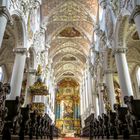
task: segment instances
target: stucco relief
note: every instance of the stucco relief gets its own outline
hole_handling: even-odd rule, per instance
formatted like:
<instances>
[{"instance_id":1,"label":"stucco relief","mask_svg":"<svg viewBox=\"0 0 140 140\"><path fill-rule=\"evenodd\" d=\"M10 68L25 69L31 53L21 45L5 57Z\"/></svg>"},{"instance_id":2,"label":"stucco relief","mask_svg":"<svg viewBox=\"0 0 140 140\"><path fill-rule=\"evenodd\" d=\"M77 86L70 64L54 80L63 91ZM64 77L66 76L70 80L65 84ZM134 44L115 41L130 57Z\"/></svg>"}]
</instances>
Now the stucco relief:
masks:
<instances>
[{"instance_id":1,"label":"stucco relief","mask_svg":"<svg viewBox=\"0 0 140 140\"><path fill-rule=\"evenodd\" d=\"M110 9L107 9L105 14L105 18L106 22L105 21L106 26L106 30L107 36L110 40L111 39L113 34L113 21Z\"/></svg>"},{"instance_id":2,"label":"stucco relief","mask_svg":"<svg viewBox=\"0 0 140 140\"><path fill-rule=\"evenodd\" d=\"M118 0L110 0L110 4L114 13L115 13L116 16L119 9L119 4Z\"/></svg>"},{"instance_id":3,"label":"stucco relief","mask_svg":"<svg viewBox=\"0 0 140 140\"><path fill-rule=\"evenodd\" d=\"M132 3L133 5L133 0L122 0L122 8L124 8L128 10L128 11L132 11L133 7Z\"/></svg>"}]
</instances>

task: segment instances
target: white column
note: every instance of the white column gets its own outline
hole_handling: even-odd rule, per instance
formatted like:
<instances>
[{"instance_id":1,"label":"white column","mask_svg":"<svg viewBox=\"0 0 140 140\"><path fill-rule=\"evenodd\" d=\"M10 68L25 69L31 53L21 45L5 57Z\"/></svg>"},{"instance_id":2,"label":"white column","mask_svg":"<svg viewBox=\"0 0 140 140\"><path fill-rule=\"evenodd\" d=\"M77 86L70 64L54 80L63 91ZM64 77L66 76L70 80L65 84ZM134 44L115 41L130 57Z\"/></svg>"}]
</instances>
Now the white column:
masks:
<instances>
[{"instance_id":1,"label":"white column","mask_svg":"<svg viewBox=\"0 0 140 140\"><path fill-rule=\"evenodd\" d=\"M133 0L133 6L134 8L130 17L130 22L135 23L138 33L140 39L140 1L138 0Z\"/></svg>"},{"instance_id":2,"label":"white column","mask_svg":"<svg viewBox=\"0 0 140 140\"><path fill-rule=\"evenodd\" d=\"M87 108L87 104L86 91L85 79L85 75L84 74L83 81L83 98L84 102L83 100L84 104L84 108L83 119L85 119L87 114L86 115L87 111L86 113Z\"/></svg>"},{"instance_id":3,"label":"white column","mask_svg":"<svg viewBox=\"0 0 140 140\"><path fill-rule=\"evenodd\" d=\"M1 47L3 39L3 38L7 24L7 22L11 20L10 18L10 14L7 8L8 6L8 0L0 0L0 47Z\"/></svg>"},{"instance_id":4,"label":"white column","mask_svg":"<svg viewBox=\"0 0 140 140\"><path fill-rule=\"evenodd\" d=\"M81 96L80 100L81 112L81 119L82 127L84 127L85 111L86 111L85 98L84 85L84 80L83 83L81 86L82 86L81 89Z\"/></svg>"},{"instance_id":5,"label":"white column","mask_svg":"<svg viewBox=\"0 0 140 140\"><path fill-rule=\"evenodd\" d=\"M102 89L101 88L103 84L104 83L99 83L98 85L98 89L99 101L98 99L99 103L99 114L102 115L100 114L105 113L105 110L103 98L103 93L101 91Z\"/></svg>"},{"instance_id":6,"label":"white column","mask_svg":"<svg viewBox=\"0 0 140 140\"><path fill-rule=\"evenodd\" d=\"M35 80L35 76L36 70L34 69L29 69L27 75L27 83L25 93L25 99L24 106L25 106L30 103L31 100L30 99L29 87L34 84Z\"/></svg>"},{"instance_id":7,"label":"white column","mask_svg":"<svg viewBox=\"0 0 140 140\"><path fill-rule=\"evenodd\" d=\"M86 117L88 117L90 112L89 107L90 107L89 102L89 93L88 84L88 80L87 71L85 71L85 81L86 95Z\"/></svg>"},{"instance_id":8,"label":"white column","mask_svg":"<svg viewBox=\"0 0 140 140\"><path fill-rule=\"evenodd\" d=\"M94 113L96 118L98 117L99 113L99 105L98 98L95 85L95 79L92 79L92 90L93 94L92 92L92 97L94 109Z\"/></svg>"},{"instance_id":9,"label":"white column","mask_svg":"<svg viewBox=\"0 0 140 140\"><path fill-rule=\"evenodd\" d=\"M126 96L130 96L134 94L133 93L131 81L129 71L127 62L126 57L126 53L125 55L126 51L126 48L117 48L114 50L115 56L116 64L119 77L119 79L121 90L122 97Z\"/></svg>"},{"instance_id":10,"label":"white column","mask_svg":"<svg viewBox=\"0 0 140 140\"><path fill-rule=\"evenodd\" d=\"M83 88L84 96L85 106L85 110L86 112L88 102L87 98L87 94L86 83L86 79L84 75L84 83Z\"/></svg>"},{"instance_id":11,"label":"white column","mask_svg":"<svg viewBox=\"0 0 140 140\"><path fill-rule=\"evenodd\" d=\"M82 87L80 87L80 114L82 115L84 111L84 106L83 93Z\"/></svg>"},{"instance_id":12,"label":"white column","mask_svg":"<svg viewBox=\"0 0 140 140\"><path fill-rule=\"evenodd\" d=\"M12 75L11 82L11 93L9 97L9 99L13 99L12 100L16 98L16 96L20 96L22 83L24 70L26 56L27 50L26 48L17 48L14 50L16 54L14 63Z\"/></svg>"},{"instance_id":13,"label":"white column","mask_svg":"<svg viewBox=\"0 0 140 140\"><path fill-rule=\"evenodd\" d=\"M106 71L105 69L104 75L105 73L106 82L107 90L108 88L109 99L111 106L111 110L114 110L113 105L114 105L116 101L115 97L115 93L113 79L113 71L109 69L107 69Z\"/></svg>"},{"instance_id":14,"label":"white column","mask_svg":"<svg viewBox=\"0 0 140 140\"><path fill-rule=\"evenodd\" d=\"M90 114L93 113L94 113L94 108L92 94L92 85L93 87L92 83L92 79L90 71L88 71L88 92L89 100Z\"/></svg>"}]
</instances>

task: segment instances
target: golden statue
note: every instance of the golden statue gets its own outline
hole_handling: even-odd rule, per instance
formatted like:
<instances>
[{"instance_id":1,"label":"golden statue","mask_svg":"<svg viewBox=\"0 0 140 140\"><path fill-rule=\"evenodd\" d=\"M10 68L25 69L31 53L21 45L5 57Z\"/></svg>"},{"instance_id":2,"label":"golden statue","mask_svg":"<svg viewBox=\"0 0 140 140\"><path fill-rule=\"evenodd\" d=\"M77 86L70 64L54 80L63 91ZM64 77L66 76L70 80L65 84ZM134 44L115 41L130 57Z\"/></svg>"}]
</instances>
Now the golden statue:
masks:
<instances>
[{"instance_id":1,"label":"golden statue","mask_svg":"<svg viewBox=\"0 0 140 140\"><path fill-rule=\"evenodd\" d=\"M36 76L41 76L42 72L42 68L40 64L39 64L37 69Z\"/></svg>"}]
</instances>

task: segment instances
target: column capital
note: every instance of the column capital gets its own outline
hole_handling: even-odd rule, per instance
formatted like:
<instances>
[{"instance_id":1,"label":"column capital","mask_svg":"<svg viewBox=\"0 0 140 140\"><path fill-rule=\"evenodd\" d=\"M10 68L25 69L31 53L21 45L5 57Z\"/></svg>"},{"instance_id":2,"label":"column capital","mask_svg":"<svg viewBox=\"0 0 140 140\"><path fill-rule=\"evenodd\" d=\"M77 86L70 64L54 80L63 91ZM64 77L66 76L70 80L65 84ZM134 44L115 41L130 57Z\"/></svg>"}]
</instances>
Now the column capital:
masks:
<instances>
[{"instance_id":1,"label":"column capital","mask_svg":"<svg viewBox=\"0 0 140 140\"><path fill-rule=\"evenodd\" d=\"M29 74L35 75L36 73L36 69L34 69L30 68L29 70Z\"/></svg>"},{"instance_id":2,"label":"column capital","mask_svg":"<svg viewBox=\"0 0 140 140\"><path fill-rule=\"evenodd\" d=\"M93 53L98 54L99 54L99 51L95 50L94 46L91 50Z\"/></svg>"},{"instance_id":3,"label":"column capital","mask_svg":"<svg viewBox=\"0 0 140 140\"><path fill-rule=\"evenodd\" d=\"M105 9L107 5L107 1L105 0L99 0L99 3L102 8Z\"/></svg>"},{"instance_id":4,"label":"column capital","mask_svg":"<svg viewBox=\"0 0 140 140\"><path fill-rule=\"evenodd\" d=\"M116 72L112 69L106 69L105 71L104 69L104 74L112 74Z\"/></svg>"},{"instance_id":5,"label":"column capital","mask_svg":"<svg viewBox=\"0 0 140 140\"><path fill-rule=\"evenodd\" d=\"M102 40L105 36L105 32L101 29L99 25L95 25L94 30L94 31L98 37L100 37Z\"/></svg>"},{"instance_id":6,"label":"column capital","mask_svg":"<svg viewBox=\"0 0 140 140\"><path fill-rule=\"evenodd\" d=\"M15 48L13 51L17 54L26 55L27 55L27 48Z\"/></svg>"},{"instance_id":7,"label":"column capital","mask_svg":"<svg viewBox=\"0 0 140 140\"><path fill-rule=\"evenodd\" d=\"M41 53L45 53L49 51L48 50L46 47L45 49L41 51Z\"/></svg>"},{"instance_id":8,"label":"column capital","mask_svg":"<svg viewBox=\"0 0 140 140\"><path fill-rule=\"evenodd\" d=\"M129 20L130 23L134 23L134 18L138 15L140 15L140 5L136 5L131 14Z\"/></svg>"},{"instance_id":9,"label":"column capital","mask_svg":"<svg viewBox=\"0 0 140 140\"><path fill-rule=\"evenodd\" d=\"M8 22L12 24L11 20L12 22L12 20L9 12L6 6L0 6L0 15L2 15L6 17Z\"/></svg>"},{"instance_id":10,"label":"column capital","mask_svg":"<svg viewBox=\"0 0 140 140\"><path fill-rule=\"evenodd\" d=\"M125 48L121 47L123 48L119 47L117 49L116 47L113 51L113 54L126 53L127 52L127 48Z\"/></svg>"}]
</instances>

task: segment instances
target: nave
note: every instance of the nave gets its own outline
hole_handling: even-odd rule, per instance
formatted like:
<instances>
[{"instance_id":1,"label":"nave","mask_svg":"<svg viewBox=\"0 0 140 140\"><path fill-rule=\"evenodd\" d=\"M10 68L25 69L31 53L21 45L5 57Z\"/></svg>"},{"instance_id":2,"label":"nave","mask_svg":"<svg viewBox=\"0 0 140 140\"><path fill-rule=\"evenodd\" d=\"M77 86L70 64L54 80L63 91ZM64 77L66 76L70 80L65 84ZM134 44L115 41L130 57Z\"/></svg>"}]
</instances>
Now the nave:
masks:
<instances>
[{"instance_id":1,"label":"nave","mask_svg":"<svg viewBox=\"0 0 140 140\"><path fill-rule=\"evenodd\" d=\"M0 137L4 140L10 140L15 137L21 140L28 138L33 139L42 139L44 136L50 139L57 137L77 137L91 139L105 138L110 139L115 138L132 139L133 136L139 137L140 133L140 41L140 0L0 0Z\"/></svg>"}]
</instances>

